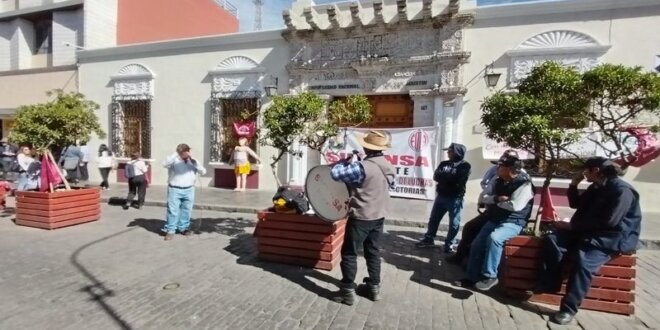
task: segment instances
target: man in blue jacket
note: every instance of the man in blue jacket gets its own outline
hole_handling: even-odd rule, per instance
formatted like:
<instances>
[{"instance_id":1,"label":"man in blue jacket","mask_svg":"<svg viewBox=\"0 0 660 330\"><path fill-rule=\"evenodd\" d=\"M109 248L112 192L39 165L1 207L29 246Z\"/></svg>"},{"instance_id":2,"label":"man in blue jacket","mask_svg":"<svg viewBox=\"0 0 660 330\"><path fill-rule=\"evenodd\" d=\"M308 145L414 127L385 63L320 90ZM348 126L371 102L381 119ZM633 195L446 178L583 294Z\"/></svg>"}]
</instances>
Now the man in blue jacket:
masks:
<instances>
[{"instance_id":1,"label":"man in blue jacket","mask_svg":"<svg viewBox=\"0 0 660 330\"><path fill-rule=\"evenodd\" d=\"M448 160L441 162L434 173L434 179L437 183L436 190L437 194L432 209L429 220L427 231L423 239L416 243L416 247L429 247L434 246L434 240L441 220L447 212L449 216L450 227L445 242L444 250L447 254L453 252L452 246L459 229L464 196L466 189L466 183L469 177L471 170L471 165L464 159L466 148L463 144L453 143L448 147L444 149L447 152Z\"/></svg>"},{"instance_id":2,"label":"man in blue jacket","mask_svg":"<svg viewBox=\"0 0 660 330\"><path fill-rule=\"evenodd\" d=\"M603 157L592 157L585 162L584 171L572 181L567 192L570 207L577 209L569 222L555 222L553 232L544 237L543 250L539 267L539 285L534 292L558 292L561 286L561 265L565 255L575 253L577 257L569 276L565 295L561 302L560 309L554 316L554 321L562 325L571 322L590 287L594 274L616 254L632 252L637 249L641 227L641 212L638 192L630 185L618 177L619 170L613 162ZM584 193L580 194L577 187L584 177L591 184Z\"/></svg>"}]
</instances>

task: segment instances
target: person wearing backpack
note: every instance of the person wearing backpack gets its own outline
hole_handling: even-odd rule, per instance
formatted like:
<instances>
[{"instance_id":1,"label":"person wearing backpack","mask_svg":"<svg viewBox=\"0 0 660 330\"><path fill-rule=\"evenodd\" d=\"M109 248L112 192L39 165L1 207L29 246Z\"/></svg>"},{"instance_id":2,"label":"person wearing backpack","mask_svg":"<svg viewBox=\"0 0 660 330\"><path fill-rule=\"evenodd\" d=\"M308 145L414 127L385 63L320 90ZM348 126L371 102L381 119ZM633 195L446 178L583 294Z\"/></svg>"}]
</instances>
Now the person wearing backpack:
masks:
<instances>
[{"instance_id":1,"label":"person wearing backpack","mask_svg":"<svg viewBox=\"0 0 660 330\"><path fill-rule=\"evenodd\" d=\"M131 160L125 165L125 175L128 180L129 189L125 204L122 209L126 210L130 207L136 194L138 197L138 203L136 207L139 210L144 204L147 184L146 175L148 168L145 162L140 158L140 154L136 152L131 154Z\"/></svg>"}]
</instances>

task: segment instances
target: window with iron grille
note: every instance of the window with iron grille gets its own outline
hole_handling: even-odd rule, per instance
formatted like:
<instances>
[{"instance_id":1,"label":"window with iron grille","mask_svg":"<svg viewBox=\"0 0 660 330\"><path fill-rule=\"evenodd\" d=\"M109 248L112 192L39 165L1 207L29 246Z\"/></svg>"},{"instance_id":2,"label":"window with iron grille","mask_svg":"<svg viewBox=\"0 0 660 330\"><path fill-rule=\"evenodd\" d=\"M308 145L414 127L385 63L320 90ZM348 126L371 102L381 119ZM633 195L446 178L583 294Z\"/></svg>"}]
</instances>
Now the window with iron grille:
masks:
<instances>
[{"instance_id":1,"label":"window with iron grille","mask_svg":"<svg viewBox=\"0 0 660 330\"><path fill-rule=\"evenodd\" d=\"M211 123L211 162L222 162L226 163L230 161L234 147L238 145L238 138L234 131L233 124L244 120L242 116L243 113L249 113L248 121L257 121L259 106L259 98L219 98L212 100ZM249 147L256 151L257 149L257 137L255 136L249 140Z\"/></svg>"},{"instance_id":2,"label":"window with iron grille","mask_svg":"<svg viewBox=\"0 0 660 330\"><path fill-rule=\"evenodd\" d=\"M112 140L113 150L119 157L130 157L131 154L137 153L144 158L151 158L151 137L150 112L151 100L126 100L124 101L118 101L112 112L113 114Z\"/></svg>"}]
</instances>

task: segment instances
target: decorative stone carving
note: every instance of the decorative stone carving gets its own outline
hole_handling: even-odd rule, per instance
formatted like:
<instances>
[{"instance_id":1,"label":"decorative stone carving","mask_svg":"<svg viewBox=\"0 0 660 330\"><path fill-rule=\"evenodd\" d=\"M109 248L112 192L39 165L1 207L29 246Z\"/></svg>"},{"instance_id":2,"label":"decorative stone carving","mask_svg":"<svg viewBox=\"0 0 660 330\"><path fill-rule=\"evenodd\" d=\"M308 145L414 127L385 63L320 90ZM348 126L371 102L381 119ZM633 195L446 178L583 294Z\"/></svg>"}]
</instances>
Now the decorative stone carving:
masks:
<instances>
[{"instance_id":1,"label":"decorative stone carving","mask_svg":"<svg viewBox=\"0 0 660 330\"><path fill-rule=\"evenodd\" d=\"M593 38L585 34L579 32L566 30L547 31L546 32L533 36L522 43L515 49L506 52L511 58L511 64L509 68L509 83L513 88L517 85L519 81L527 76L533 68L547 61L556 61L566 66L574 68L580 72L584 72L598 65L600 56L604 54L610 47L601 45Z\"/></svg>"},{"instance_id":2,"label":"decorative stone carving","mask_svg":"<svg viewBox=\"0 0 660 330\"><path fill-rule=\"evenodd\" d=\"M254 60L244 56L234 56L224 60L217 65L215 69L209 72L212 78L212 95L214 98L261 97L263 89L262 83L264 68L260 67Z\"/></svg>"},{"instance_id":3,"label":"decorative stone carving","mask_svg":"<svg viewBox=\"0 0 660 330\"><path fill-rule=\"evenodd\" d=\"M130 64L121 68L116 74L112 76L114 90L113 93L113 98L116 100L128 100L126 99L143 100L152 99L154 95L153 73L145 67L139 64Z\"/></svg>"}]
</instances>

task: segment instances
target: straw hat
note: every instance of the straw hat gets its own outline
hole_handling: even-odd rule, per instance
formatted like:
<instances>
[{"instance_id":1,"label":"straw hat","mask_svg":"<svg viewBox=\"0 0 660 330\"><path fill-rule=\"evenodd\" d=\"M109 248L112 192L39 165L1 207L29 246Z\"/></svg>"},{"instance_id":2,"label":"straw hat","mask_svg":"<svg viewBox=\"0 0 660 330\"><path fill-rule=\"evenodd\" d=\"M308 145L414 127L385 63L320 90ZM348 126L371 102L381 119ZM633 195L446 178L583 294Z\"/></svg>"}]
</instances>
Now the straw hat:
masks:
<instances>
[{"instance_id":1,"label":"straw hat","mask_svg":"<svg viewBox=\"0 0 660 330\"><path fill-rule=\"evenodd\" d=\"M387 136L381 132L375 131L371 131L364 136L358 138L359 144L364 148L377 151L384 150L390 148L390 144Z\"/></svg>"}]
</instances>

